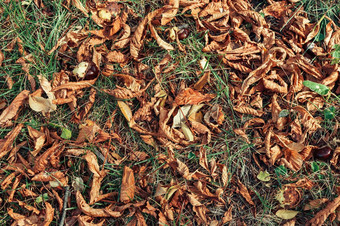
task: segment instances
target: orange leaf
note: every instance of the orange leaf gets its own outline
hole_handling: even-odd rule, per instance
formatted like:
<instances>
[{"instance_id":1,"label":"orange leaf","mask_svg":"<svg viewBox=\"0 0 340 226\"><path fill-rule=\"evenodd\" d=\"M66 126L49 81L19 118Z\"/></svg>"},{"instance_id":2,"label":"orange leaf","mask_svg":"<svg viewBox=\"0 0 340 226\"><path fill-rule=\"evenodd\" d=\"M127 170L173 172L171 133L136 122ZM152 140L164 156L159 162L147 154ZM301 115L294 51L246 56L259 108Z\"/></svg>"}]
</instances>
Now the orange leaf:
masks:
<instances>
[{"instance_id":1,"label":"orange leaf","mask_svg":"<svg viewBox=\"0 0 340 226\"><path fill-rule=\"evenodd\" d=\"M197 91L190 88L187 88L183 90L176 96L175 101L175 103L178 105L185 105L189 104L191 105L195 105L212 100L215 96L214 94L205 94L205 95Z\"/></svg>"},{"instance_id":2,"label":"orange leaf","mask_svg":"<svg viewBox=\"0 0 340 226\"><path fill-rule=\"evenodd\" d=\"M124 168L122 182L120 196L120 200L125 203L127 203L133 200L135 192L135 180L133 172L133 170L126 166Z\"/></svg>"},{"instance_id":3,"label":"orange leaf","mask_svg":"<svg viewBox=\"0 0 340 226\"><path fill-rule=\"evenodd\" d=\"M0 126L3 126L9 123L9 119L10 120L15 117L19 109L27 98L30 92L31 91L25 90L24 90L20 93L19 93L9 106L4 110L0 116Z\"/></svg>"}]
</instances>

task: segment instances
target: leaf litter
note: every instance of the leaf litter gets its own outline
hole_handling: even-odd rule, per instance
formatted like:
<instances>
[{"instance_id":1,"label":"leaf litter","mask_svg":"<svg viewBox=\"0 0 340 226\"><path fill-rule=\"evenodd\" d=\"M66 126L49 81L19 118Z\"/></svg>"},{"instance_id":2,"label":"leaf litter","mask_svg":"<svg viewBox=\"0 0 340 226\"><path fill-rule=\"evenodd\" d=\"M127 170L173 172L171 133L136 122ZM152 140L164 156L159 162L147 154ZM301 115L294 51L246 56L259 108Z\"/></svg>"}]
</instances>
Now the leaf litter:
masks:
<instances>
[{"instance_id":1,"label":"leaf litter","mask_svg":"<svg viewBox=\"0 0 340 226\"><path fill-rule=\"evenodd\" d=\"M232 110L244 123L233 130L236 135L255 147L254 158L264 167L282 166L298 173L322 146L328 146L332 151L330 161L334 174L339 170L339 151L336 126L333 132L324 130L322 125L327 119L320 117L319 111L333 107L338 108L338 104L328 101L332 91L339 95L339 64L333 64L330 53L339 41L339 28L329 17L324 18L328 21L324 42L313 41L320 31L320 23L313 23L307 17L302 7L296 7L296 1L269 1L261 12L256 11L248 1L189 1L169 0L162 7L148 12L144 18L140 18L128 3L115 1L100 2L89 0L84 4L79 0L67 1L97 25L97 29L91 30L87 26L70 28L47 54L56 54L60 60L70 61L65 55L76 60L77 64L54 73L50 81L43 75L37 75L40 87L36 89L36 82L30 73L30 68L35 62L31 55L24 50L20 39L14 40L23 56L17 60L30 83L30 90L23 90L8 104L1 99L0 127L12 129L0 140L0 157L8 164L1 169L2 179L1 185L2 191L12 186L3 199L8 200L7 211L14 225L38 224L50 225L52 221L64 221L69 225L103 225L110 218L131 218L129 225L147 225L147 215L153 216L159 224L168 224L173 221L183 224L182 213L191 210L196 223L221 225L231 221L242 223L229 199L235 191L256 216L256 197L251 188L230 172L223 159L208 158L206 149L214 137L226 131L226 119L229 115L215 93L211 93L215 79L211 76L214 64L204 58L199 62L196 83L183 80L170 80L177 76L174 72L179 63L169 54L178 49L185 54L189 46L182 41L189 35L179 37L182 28L173 25L183 14L195 23L196 32L204 38L205 42L202 52L216 55L229 71L228 93ZM90 120L89 116L99 91L107 93L115 103L131 129L137 132L144 142L157 150L167 150L152 157L162 165L157 170L170 170L172 178L166 183L159 182L154 192L152 188L154 170L147 164L123 165L128 157L118 155L112 143L120 145L123 139L119 133L113 132L116 109L102 129L101 123ZM317 210L324 202L329 203L306 223L310 225L323 224L329 215L339 212L339 195L332 202L325 198L311 200L304 209L294 210L300 205L303 191L311 189L315 183L305 178L294 182L285 184L277 192L276 198L280 205L274 215L293 224L301 211ZM18 121L22 109L29 109L42 114L47 123L60 108L66 104L72 115L70 123L78 125L78 136L74 139L71 132L61 125L62 135L45 126L35 128ZM108 163L120 170L121 176L119 191L109 192L100 187L109 174ZM199 165L195 171L187 162L177 157L177 151L188 150L194 146L199 146ZM143 63L144 58L152 54L145 45L152 41L165 52L164 57L158 64L150 65ZM59 215L72 202L62 199L62 193L70 183L73 188L72 192L78 208L62 220ZM92 176L69 176L70 166L80 159L87 163L82 168ZM115 88L102 89L96 88L96 82L105 76L116 81ZM149 158L150 154L133 149L128 159L144 161ZM272 183L272 176L262 169L256 178L264 183ZM28 130L28 140L20 143L16 139L23 130ZM213 219L212 213L214 206L224 210L219 219ZM322 140L316 141L309 138L320 131L326 134ZM27 204L22 197L37 197L42 201ZM0 51L0 64L6 64L5 54ZM34 191L27 189L25 182L34 183ZM88 102L84 105L79 102L88 93ZM126 69L118 73L114 64ZM25 208L26 212L15 207L14 202ZM153 77L143 74L152 68ZM52 206L53 201L59 204L59 209ZM9 89L13 86L14 81L8 81ZM101 151L90 151L91 146Z\"/></svg>"}]
</instances>

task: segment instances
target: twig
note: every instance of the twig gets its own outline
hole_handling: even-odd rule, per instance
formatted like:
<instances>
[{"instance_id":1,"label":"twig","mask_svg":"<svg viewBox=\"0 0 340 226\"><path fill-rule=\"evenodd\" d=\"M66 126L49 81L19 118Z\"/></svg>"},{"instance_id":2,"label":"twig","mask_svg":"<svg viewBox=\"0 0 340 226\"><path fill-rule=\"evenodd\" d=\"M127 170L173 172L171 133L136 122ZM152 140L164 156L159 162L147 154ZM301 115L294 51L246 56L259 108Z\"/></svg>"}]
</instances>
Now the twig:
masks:
<instances>
[{"instance_id":1,"label":"twig","mask_svg":"<svg viewBox=\"0 0 340 226\"><path fill-rule=\"evenodd\" d=\"M66 211L68 198L70 194L69 186L66 186L65 189L64 199L63 202L62 215L60 221L59 226L64 226L64 222L66 217Z\"/></svg>"}]
</instances>

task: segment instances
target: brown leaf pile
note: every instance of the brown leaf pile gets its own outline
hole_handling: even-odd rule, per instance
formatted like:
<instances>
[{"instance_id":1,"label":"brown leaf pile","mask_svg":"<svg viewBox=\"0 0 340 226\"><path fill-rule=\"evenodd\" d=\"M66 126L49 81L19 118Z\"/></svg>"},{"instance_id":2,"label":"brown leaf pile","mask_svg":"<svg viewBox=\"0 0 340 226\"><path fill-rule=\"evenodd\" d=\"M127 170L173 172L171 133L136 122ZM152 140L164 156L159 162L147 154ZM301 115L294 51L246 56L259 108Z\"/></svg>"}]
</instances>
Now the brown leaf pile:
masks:
<instances>
[{"instance_id":1,"label":"brown leaf pile","mask_svg":"<svg viewBox=\"0 0 340 226\"><path fill-rule=\"evenodd\" d=\"M249 143L253 143L259 154L255 157L268 166L282 165L296 172L301 169L305 161L311 159L314 149L327 145L334 149L331 164L339 170L340 152L336 142L337 125L332 132L322 128L323 119L316 112L333 105L322 96L304 86L303 81L308 80L323 84L339 95L339 64L332 64L330 52L340 39L339 28L329 17L323 44L313 42L320 29L320 24L310 22L301 7L295 9L294 1L269 2L262 15L246 0L196 1L168 0L163 7L150 12L143 18L139 18L129 5L120 1L99 1L87 0L85 5L79 0L67 1L92 20L99 29L89 30L87 26L70 28L57 42L48 54L58 52L58 57L63 60L63 70L54 73L50 81L41 75L36 75L40 85L38 90L29 69L33 62L32 57L21 48L22 57L18 60L30 83L32 89L21 91L9 105L0 99L0 127L12 128L0 141L0 159L6 163L1 169L1 188L7 196L2 199L8 201L8 214L13 220L13 225L48 225L53 221L60 221L65 207L72 207L71 200L62 200L64 188L72 184L72 192L78 209L68 213L65 222L69 225L104 225L109 218L132 218L128 225L147 225L145 215L151 215L159 224L184 223L184 219L176 219L183 211L192 210L196 224L222 225L233 220L233 206L226 200L236 192L251 206L255 209L253 191L239 180L231 178L226 165L212 157L208 160L205 146L226 129L224 106L217 103L212 88L215 81L210 76L213 63L204 58L197 64L201 68L194 83L176 79L174 72L178 63L169 53L178 49L185 54L187 48L178 37L178 28L170 27L180 13L195 22L197 32L204 36L205 45L201 50L206 53L217 54L222 63L230 70L228 87L233 112L245 122L240 128L234 128L234 132ZM158 182L154 191L152 184L156 184L151 165L122 166L122 162L133 160L145 161L150 154L132 149L133 155L122 157L114 152L113 142L120 146L122 137L112 129L115 113L104 123L94 122L88 118L99 91L106 93L114 101L130 127L138 133L144 142L158 150L163 147L167 152L151 156L162 165L156 170L170 170L173 177L169 183ZM61 134L47 126L35 128L17 121L22 109L29 107L30 111L41 113L47 122L60 105L67 105L72 115L71 122L78 125L78 137L69 139L63 138ZM199 145L199 169L194 170L176 156L175 149L187 148L193 145ZM101 184L109 177L108 165L112 165L121 171L121 183L119 192L103 190ZM165 53L163 58L155 66L142 63L143 57L153 54L144 49L146 43L154 40ZM286 199L291 199L290 207L300 202L300 188L307 189L313 186L307 179L285 187ZM320 224L339 207L339 196L307 223ZM96 84L104 75L117 82L114 89L97 89ZM83 162L81 170L92 176L69 177L69 171L80 158ZM216 206L223 211L219 220L213 219L211 213ZM167 40L162 32L162 25L176 36ZM310 137L317 133L325 134L323 139L311 141ZM28 134L24 142L19 136L24 129ZM26 183L34 183L34 189L27 189ZM0 51L0 67L5 55ZM235 188L231 190L226 189L230 182ZM76 59L76 65L71 66L71 59ZM89 147L96 147L97 152L92 152ZM59 207L53 207L50 203L58 203ZM25 203L28 198L36 202ZM118 64L123 71L115 70ZM81 103L87 97L86 104ZM21 41L16 39L19 46Z\"/></svg>"}]
</instances>

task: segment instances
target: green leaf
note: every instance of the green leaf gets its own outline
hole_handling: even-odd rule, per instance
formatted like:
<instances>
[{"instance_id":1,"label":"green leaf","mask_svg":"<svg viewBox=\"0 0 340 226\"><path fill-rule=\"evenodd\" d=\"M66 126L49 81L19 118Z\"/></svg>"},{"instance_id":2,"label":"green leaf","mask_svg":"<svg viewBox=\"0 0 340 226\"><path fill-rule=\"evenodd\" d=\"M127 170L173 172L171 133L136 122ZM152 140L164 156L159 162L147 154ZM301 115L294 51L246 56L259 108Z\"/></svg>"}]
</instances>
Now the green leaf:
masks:
<instances>
[{"instance_id":1,"label":"green leaf","mask_svg":"<svg viewBox=\"0 0 340 226\"><path fill-rule=\"evenodd\" d=\"M258 179L262 181L266 181L264 182L270 181L271 177L270 179L270 174L266 171L260 171L260 172L257 176Z\"/></svg>"},{"instance_id":2,"label":"green leaf","mask_svg":"<svg viewBox=\"0 0 340 226\"><path fill-rule=\"evenodd\" d=\"M312 171L315 172L319 171L319 166L317 162L312 162L311 165Z\"/></svg>"},{"instance_id":3,"label":"green leaf","mask_svg":"<svg viewBox=\"0 0 340 226\"><path fill-rule=\"evenodd\" d=\"M279 117L287 117L289 114L289 110L285 109L283 110L279 113Z\"/></svg>"},{"instance_id":4,"label":"green leaf","mask_svg":"<svg viewBox=\"0 0 340 226\"><path fill-rule=\"evenodd\" d=\"M324 119L333 119L335 116L335 110L336 110L334 106L332 106L326 109L325 108L323 112L324 114Z\"/></svg>"},{"instance_id":5,"label":"green leaf","mask_svg":"<svg viewBox=\"0 0 340 226\"><path fill-rule=\"evenodd\" d=\"M48 200L49 196L48 197L48 193L44 193L44 194L38 196L35 200L36 203L40 203L44 201Z\"/></svg>"},{"instance_id":6,"label":"green leaf","mask_svg":"<svg viewBox=\"0 0 340 226\"><path fill-rule=\"evenodd\" d=\"M303 85L307 87L313 91L321 95L325 95L328 94L329 90L330 89L326 86L322 84L317 83L310 81L307 80L303 82Z\"/></svg>"},{"instance_id":7,"label":"green leaf","mask_svg":"<svg viewBox=\"0 0 340 226\"><path fill-rule=\"evenodd\" d=\"M65 128L62 128L62 133L60 137L67 140L71 139L72 135L72 132L69 130Z\"/></svg>"},{"instance_id":8,"label":"green leaf","mask_svg":"<svg viewBox=\"0 0 340 226\"><path fill-rule=\"evenodd\" d=\"M282 165L279 166L274 170L278 177L279 176L287 176L287 170L288 172L287 168L286 168Z\"/></svg>"},{"instance_id":9,"label":"green leaf","mask_svg":"<svg viewBox=\"0 0 340 226\"><path fill-rule=\"evenodd\" d=\"M340 45L339 44L335 44L337 45L334 45L334 50L332 52L332 57L336 58L340 58Z\"/></svg>"},{"instance_id":10,"label":"green leaf","mask_svg":"<svg viewBox=\"0 0 340 226\"><path fill-rule=\"evenodd\" d=\"M196 158L196 155L194 153L190 152L189 151L188 158L190 160Z\"/></svg>"}]
</instances>

